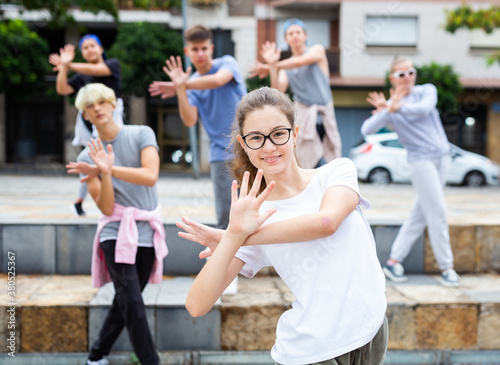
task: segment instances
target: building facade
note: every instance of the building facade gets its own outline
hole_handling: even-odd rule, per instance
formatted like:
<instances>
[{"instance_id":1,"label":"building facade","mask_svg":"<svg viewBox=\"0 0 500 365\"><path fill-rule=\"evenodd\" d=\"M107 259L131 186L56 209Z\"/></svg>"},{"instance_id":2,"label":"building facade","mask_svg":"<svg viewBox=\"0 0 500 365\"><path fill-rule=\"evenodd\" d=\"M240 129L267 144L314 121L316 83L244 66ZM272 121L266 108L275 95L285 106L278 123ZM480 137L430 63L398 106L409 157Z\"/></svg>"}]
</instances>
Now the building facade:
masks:
<instances>
[{"instance_id":1,"label":"building facade","mask_svg":"<svg viewBox=\"0 0 500 365\"><path fill-rule=\"evenodd\" d=\"M444 28L446 13L463 5L462 1L442 0L426 0L414 1L404 0L388 1L366 0L258 0L255 13L258 20L258 40L259 46L266 39L275 40L284 48L282 29L283 21L291 17L298 17L306 23L309 44L319 43L325 46L330 62L331 84L339 130L343 141L343 154L347 155L350 148L361 139L359 129L364 120L370 115L372 108L365 100L368 92L372 90L383 91L389 66L396 55L403 55L411 57L415 65L420 66L435 62L442 65L451 65L460 78L464 90L460 97L460 111L443 122L450 141L464 148L487 156L496 162L500 162L500 150L496 147L500 141L500 63L487 66L487 56L500 49L500 28L491 34L487 34L480 30L460 30L453 34L446 32ZM475 0L466 2L476 9L492 7L491 1Z\"/></svg>"},{"instance_id":2,"label":"building facade","mask_svg":"<svg viewBox=\"0 0 500 365\"><path fill-rule=\"evenodd\" d=\"M276 41L279 47L286 52L282 31L284 20L293 17L299 18L306 23L309 44L320 43L326 47L331 71L331 84L339 130L343 141L343 155L347 156L350 148L361 140L360 126L373 110L365 99L370 90L383 90L389 65L396 55L408 55L418 67L433 62L452 65L460 77L464 90L460 97L461 107L459 112L444 123L450 141L466 149L483 154L500 163L500 150L494 147L500 143L500 67L498 63L488 66L486 60L487 55L500 48L500 29L489 36L479 31L458 30L454 35L444 31L446 12L462 5L461 1L443 0L439 1L423 0L417 1L333 0L248 0L206 1L190 1L187 13L188 25L201 24L214 30L215 57L228 53L234 55L244 76L248 75L248 69L259 56L260 45L267 40ZM50 163L62 164L75 158L79 150L71 146L76 110L65 98L54 96L47 101L47 96L39 95L27 101L14 100L7 95L0 95L0 165L30 162L34 164ZM128 120L151 125L157 131L162 152L162 164L165 169L189 169L188 151L190 142L187 131L181 123L174 103L152 99L132 97L128 101ZM52 32L44 26L43 14L36 12L21 12L15 7L9 7L6 16L23 18L48 41L53 52L67 42L76 44L82 35L78 27L68 27L62 32ZM116 24L112 18L101 14L95 15L74 10L74 17L87 31L100 35L106 49L112 44L116 36ZM171 28L182 30L182 17L179 12L130 10L122 9L119 14L121 22L145 21L167 25ZM208 139L200 126L198 140L201 171L208 171ZM492 3L488 0L467 1L476 8L488 8ZM55 83L55 75L48 78L49 86Z\"/></svg>"}]
</instances>

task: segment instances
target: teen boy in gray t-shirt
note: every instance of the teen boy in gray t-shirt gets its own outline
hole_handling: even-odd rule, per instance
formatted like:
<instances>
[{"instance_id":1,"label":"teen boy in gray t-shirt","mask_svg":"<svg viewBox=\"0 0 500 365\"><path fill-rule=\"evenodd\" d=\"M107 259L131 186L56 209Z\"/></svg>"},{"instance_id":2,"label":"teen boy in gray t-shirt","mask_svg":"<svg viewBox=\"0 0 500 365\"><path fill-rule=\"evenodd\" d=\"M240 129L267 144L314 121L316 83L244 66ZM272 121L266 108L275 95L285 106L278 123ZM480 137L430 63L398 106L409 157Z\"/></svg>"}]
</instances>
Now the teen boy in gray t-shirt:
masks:
<instances>
[{"instance_id":1,"label":"teen boy in gray t-shirt","mask_svg":"<svg viewBox=\"0 0 500 365\"><path fill-rule=\"evenodd\" d=\"M110 141L102 141L105 149L111 143L115 156L114 166L141 167L141 151L148 146L152 146L159 150L154 132L149 126L131 125L123 125L116 138ZM132 206L146 210L154 210L158 204L158 197L156 185L152 186L139 185L130 183L120 179L112 177L115 196L115 202L124 206ZM148 222L142 222L137 222L139 234L139 246L153 246L153 231ZM104 227L101 233L100 240L101 242L112 239L116 239L120 222L111 222ZM77 161L93 164L93 162L89 155L89 149L87 146L79 155Z\"/></svg>"}]
</instances>

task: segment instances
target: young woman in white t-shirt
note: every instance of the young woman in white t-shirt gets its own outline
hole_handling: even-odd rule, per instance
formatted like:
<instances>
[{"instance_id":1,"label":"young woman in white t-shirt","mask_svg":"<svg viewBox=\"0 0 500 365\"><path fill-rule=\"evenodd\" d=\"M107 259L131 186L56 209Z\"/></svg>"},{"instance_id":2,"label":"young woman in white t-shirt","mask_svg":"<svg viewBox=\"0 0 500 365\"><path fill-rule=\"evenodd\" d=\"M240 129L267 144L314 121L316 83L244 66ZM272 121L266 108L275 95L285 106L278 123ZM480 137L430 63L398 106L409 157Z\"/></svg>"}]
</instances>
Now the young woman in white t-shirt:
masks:
<instances>
[{"instance_id":1,"label":"young woman in white t-shirt","mask_svg":"<svg viewBox=\"0 0 500 365\"><path fill-rule=\"evenodd\" d=\"M261 267L273 266L295 296L292 308L282 315L277 326L277 339L270 353L277 364L382 364L385 356L387 340L385 281L377 256L372 232L360 209L370 204L359 195L356 170L352 162L344 158L337 159L317 169L302 169L295 160L294 147L298 129L294 125L294 107L289 98L277 90L265 87L253 91L243 98L237 111L234 144L236 158L232 162L233 175L240 184L240 194L237 193L238 183L234 180L232 188L232 201L229 226L225 231L214 229L184 218L177 225L186 231L179 235L208 247L199 257L211 256L192 285L186 301L186 307L192 316L202 316L210 310L225 289L240 272L247 277L253 277Z\"/></svg>"}]
</instances>

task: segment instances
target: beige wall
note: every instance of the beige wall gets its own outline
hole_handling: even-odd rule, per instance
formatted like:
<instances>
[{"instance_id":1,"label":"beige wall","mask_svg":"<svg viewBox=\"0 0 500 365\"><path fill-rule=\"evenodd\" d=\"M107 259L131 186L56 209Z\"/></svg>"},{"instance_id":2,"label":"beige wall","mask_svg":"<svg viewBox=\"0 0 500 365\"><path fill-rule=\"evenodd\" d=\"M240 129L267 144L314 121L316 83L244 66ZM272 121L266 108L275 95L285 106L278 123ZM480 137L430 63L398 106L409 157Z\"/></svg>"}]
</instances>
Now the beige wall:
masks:
<instances>
[{"instance_id":1,"label":"beige wall","mask_svg":"<svg viewBox=\"0 0 500 365\"><path fill-rule=\"evenodd\" d=\"M454 9L462 5L462 1L446 1L442 0L432 1L366 1L345 1L341 2L340 22L341 76L348 78L383 77L395 55L409 55L417 65L426 64L432 61L442 64L451 64L456 72L463 78L480 79L500 79L500 64L487 67L485 55L470 50L470 32L466 30L459 30L454 34L449 33L444 30L446 15L445 11ZM417 47L366 47L366 40L375 39L385 27L390 27L391 19L403 16L417 17ZM365 29L365 20L367 16L381 16L381 21L372 29ZM478 7L487 8L492 5L488 2L476 2Z\"/></svg>"}]
</instances>

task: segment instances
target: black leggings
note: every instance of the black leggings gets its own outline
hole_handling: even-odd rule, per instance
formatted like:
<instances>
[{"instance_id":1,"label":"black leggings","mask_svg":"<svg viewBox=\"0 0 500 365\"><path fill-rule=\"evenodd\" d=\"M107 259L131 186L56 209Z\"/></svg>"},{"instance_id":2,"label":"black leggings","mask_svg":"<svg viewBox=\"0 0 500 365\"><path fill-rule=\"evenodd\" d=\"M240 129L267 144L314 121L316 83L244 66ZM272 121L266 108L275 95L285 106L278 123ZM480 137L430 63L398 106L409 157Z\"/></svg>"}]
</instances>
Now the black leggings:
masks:
<instances>
[{"instance_id":1,"label":"black leggings","mask_svg":"<svg viewBox=\"0 0 500 365\"><path fill-rule=\"evenodd\" d=\"M92 346L89 359L96 361L109 354L114 343L124 327L126 327L134 351L142 365L159 365L159 360L148 325L145 308L141 294L148 281L155 259L155 252L153 247L138 247L135 265L115 263L115 252L116 240L107 240L100 244L109 271L115 288L115 295L112 306L107 315L100 332L99 337Z\"/></svg>"}]
</instances>

